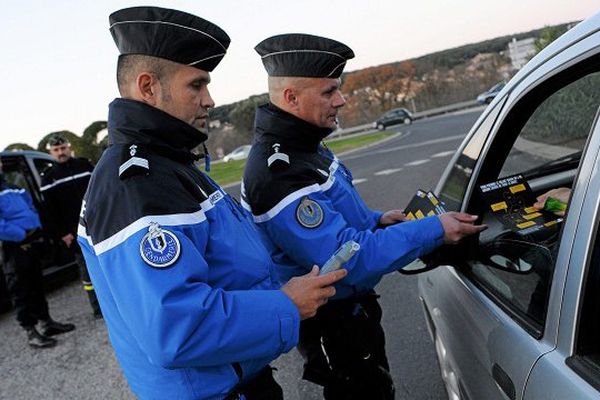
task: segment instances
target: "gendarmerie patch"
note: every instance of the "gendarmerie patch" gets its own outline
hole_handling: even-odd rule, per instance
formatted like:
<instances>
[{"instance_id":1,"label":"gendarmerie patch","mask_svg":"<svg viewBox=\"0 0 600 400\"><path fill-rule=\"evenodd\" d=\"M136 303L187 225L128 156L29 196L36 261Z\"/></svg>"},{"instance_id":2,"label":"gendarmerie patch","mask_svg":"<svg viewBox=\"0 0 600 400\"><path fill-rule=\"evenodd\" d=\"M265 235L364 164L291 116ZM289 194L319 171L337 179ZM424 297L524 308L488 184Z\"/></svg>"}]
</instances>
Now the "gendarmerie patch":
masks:
<instances>
[{"instance_id":1,"label":"gendarmerie patch","mask_svg":"<svg viewBox=\"0 0 600 400\"><path fill-rule=\"evenodd\" d=\"M319 204L315 201L307 197L304 197L299 204L296 210L296 217L299 223L303 226L307 228L316 228L322 223L324 218L324 214L323 210Z\"/></svg>"},{"instance_id":2,"label":"gendarmerie patch","mask_svg":"<svg viewBox=\"0 0 600 400\"><path fill-rule=\"evenodd\" d=\"M181 248L179 240L172 232L162 228L156 223L151 223L147 232L142 239L140 243L140 253L143 260L149 265L155 268L165 268L175 263L179 257L181 252Z\"/></svg>"}]
</instances>

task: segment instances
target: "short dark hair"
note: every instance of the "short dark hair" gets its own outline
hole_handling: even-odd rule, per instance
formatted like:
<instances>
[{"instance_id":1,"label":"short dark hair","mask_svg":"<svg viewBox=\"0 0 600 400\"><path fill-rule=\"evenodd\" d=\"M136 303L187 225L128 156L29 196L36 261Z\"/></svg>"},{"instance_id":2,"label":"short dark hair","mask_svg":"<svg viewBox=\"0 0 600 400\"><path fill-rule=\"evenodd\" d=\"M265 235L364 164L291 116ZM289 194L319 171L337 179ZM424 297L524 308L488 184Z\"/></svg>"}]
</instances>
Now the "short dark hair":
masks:
<instances>
[{"instance_id":1,"label":"short dark hair","mask_svg":"<svg viewBox=\"0 0 600 400\"><path fill-rule=\"evenodd\" d=\"M120 94L124 96L128 95L126 87L130 84L131 80L136 78L138 73L145 71L154 74L163 85L168 84L168 79L173 71L175 63L161 58L151 56L135 54L119 55L117 66L117 82Z\"/></svg>"}]
</instances>

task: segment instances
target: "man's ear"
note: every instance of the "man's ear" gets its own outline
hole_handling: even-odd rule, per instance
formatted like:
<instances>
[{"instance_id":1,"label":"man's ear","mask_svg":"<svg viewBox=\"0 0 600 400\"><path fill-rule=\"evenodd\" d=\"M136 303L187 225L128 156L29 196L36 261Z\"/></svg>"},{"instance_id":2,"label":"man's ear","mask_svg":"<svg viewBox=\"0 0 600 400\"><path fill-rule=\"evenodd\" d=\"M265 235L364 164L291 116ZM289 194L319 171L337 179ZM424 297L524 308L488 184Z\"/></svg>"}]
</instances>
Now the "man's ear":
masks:
<instances>
[{"instance_id":1,"label":"man's ear","mask_svg":"<svg viewBox=\"0 0 600 400\"><path fill-rule=\"evenodd\" d=\"M298 99L296 91L292 88L285 88L283 92L283 99L285 104L292 109L296 107L298 103Z\"/></svg>"},{"instance_id":2,"label":"man's ear","mask_svg":"<svg viewBox=\"0 0 600 400\"><path fill-rule=\"evenodd\" d=\"M149 104L149 105L156 106L160 92L160 84L158 80L154 74L147 72L142 72L136 77L135 87L138 99L139 100Z\"/></svg>"}]
</instances>

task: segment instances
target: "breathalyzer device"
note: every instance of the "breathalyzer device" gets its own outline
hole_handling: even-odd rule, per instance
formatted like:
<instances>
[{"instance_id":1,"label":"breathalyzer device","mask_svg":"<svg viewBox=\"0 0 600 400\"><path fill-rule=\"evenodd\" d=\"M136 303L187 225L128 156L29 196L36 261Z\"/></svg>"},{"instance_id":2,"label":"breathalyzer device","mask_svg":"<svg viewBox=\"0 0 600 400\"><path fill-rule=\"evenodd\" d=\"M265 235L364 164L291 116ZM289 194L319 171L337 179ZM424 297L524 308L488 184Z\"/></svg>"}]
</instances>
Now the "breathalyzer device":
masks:
<instances>
[{"instance_id":1,"label":"breathalyzer device","mask_svg":"<svg viewBox=\"0 0 600 400\"><path fill-rule=\"evenodd\" d=\"M329 260L327 260L320 270L319 275L322 275L335 270L341 268L343 264L350 260L353 255L360 249L360 245L356 242L351 240L346 242L333 254Z\"/></svg>"}]
</instances>

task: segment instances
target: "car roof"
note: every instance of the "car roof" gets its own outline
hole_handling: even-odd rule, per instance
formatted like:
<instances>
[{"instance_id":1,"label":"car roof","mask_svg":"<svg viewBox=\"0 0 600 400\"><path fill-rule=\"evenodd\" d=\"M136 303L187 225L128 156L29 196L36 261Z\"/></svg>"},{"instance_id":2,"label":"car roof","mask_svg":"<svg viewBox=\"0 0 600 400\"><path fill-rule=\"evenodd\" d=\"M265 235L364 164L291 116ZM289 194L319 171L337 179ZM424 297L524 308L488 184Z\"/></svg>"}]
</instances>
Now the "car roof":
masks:
<instances>
[{"instance_id":1,"label":"car roof","mask_svg":"<svg viewBox=\"0 0 600 400\"><path fill-rule=\"evenodd\" d=\"M13 151L4 151L0 152L0 157L6 158L13 157L38 158L43 158L47 159L52 160L52 157L48 154L43 152L30 150L17 150Z\"/></svg>"}]
</instances>

